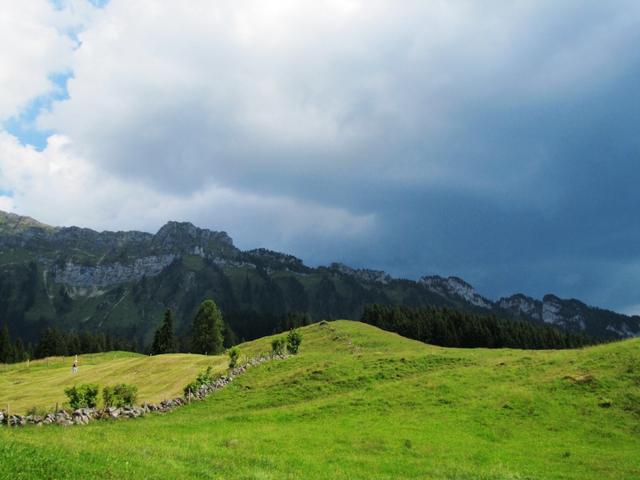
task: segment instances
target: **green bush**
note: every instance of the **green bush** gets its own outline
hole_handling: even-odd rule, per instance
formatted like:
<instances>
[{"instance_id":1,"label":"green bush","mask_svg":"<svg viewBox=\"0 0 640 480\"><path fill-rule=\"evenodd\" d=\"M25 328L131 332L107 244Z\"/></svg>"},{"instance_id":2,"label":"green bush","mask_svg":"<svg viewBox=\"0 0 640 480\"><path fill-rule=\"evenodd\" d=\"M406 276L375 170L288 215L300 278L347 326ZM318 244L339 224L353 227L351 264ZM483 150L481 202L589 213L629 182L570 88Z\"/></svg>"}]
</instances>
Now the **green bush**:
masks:
<instances>
[{"instance_id":1,"label":"green bush","mask_svg":"<svg viewBox=\"0 0 640 480\"><path fill-rule=\"evenodd\" d=\"M42 417L46 416L48 412L46 408L41 407L33 406L27 410L26 415L37 416Z\"/></svg>"},{"instance_id":2,"label":"green bush","mask_svg":"<svg viewBox=\"0 0 640 480\"><path fill-rule=\"evenodd\" d=\"M70 406L74 409L83 408L92 408L96 407L99 388L97 384L84 384L79 386L75 386L65 389L64 391L69 401Z\"/></svg>"},{"instance_id":3,"label":"green bush","mask_svg":"<svg viewBox=\"0 0 640 480\"><path fill-rule=\"evenodd\" d=\"M274 339L271 344L273 354L277 355L282 356L284 353L286 342L285 338L281 337L277 337L279 338Z\"/></svg>"},{"instance_id":4,"label":"green bush","mask_svg":"<svg viewBox=\"0 0 640 480\"><path fill-rule=\"evenodd\" d=\"M189 393L195 393L201 386L212 383L214 380L212 373L212 368L210 365L206 370L199 373L195 380L186 385L183 389L184 394L185 398Z\"/></svg>"},{"instance_id":5,"label":"green bush","mask_svg":"<svg viewBox=\"0 0 640 480\"><path fill-rule=\"evenodd\" d=\"M234 368L237 364L240 355L240 351L237 347L233 347L228 351L229 359L229 368Z\"/></svg>"},{"instance_id":6,"label":"green bush","mask_svg":"<svg viewBox=\"0 0 640 480\"><path fill-rule=\"evenodd\" d=\"M287 351L291 354L297 354L300 346L302 342L302 335L298 329L291 329L287 336Z\"/></svg>"},{"instance_id":7,"label":"green bush","mask_svg":"<svg viewBox=\"0 0 640 480\"><path fill-rule=\"evenodd\" d=\"M137 387L132 385L122 384L118 384L114 386L108 386L103 389L103 402L105 407L117 407L119 408L134 405L137 399Z\"/></svg>"}]
</instances>

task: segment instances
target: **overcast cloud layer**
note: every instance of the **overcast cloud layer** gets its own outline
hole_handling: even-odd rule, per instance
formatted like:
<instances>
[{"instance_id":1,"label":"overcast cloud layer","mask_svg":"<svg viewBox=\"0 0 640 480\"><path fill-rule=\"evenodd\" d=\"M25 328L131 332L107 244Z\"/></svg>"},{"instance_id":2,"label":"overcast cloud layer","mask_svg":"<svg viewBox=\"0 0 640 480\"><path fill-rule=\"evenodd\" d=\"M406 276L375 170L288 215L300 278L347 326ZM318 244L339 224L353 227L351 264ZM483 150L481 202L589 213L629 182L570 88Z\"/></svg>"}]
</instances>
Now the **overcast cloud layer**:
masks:
<instances>
[{"instance_id":1,"label":"overcast cloud layer","mask_svg":"<svg viewBox=\"0 0 640 480\"><path fill-rule=\"evenodd\" d=\"M53 224L75 224L101 229L156 229L169 219L186 220L206 227L228 231L242 249L263 246L296 254L312 265L334 261L382 269L409 278L433 273L462 276L491 298L520 291L537 297L549 292L624 311L640 312L640 223L637 212L640 198L640 7L639 1L469 1L237 0L173 2L112 0L100 9L86 0L20 2L0 0L0 131L0 207Z\"/></svg>"}]
</instances>

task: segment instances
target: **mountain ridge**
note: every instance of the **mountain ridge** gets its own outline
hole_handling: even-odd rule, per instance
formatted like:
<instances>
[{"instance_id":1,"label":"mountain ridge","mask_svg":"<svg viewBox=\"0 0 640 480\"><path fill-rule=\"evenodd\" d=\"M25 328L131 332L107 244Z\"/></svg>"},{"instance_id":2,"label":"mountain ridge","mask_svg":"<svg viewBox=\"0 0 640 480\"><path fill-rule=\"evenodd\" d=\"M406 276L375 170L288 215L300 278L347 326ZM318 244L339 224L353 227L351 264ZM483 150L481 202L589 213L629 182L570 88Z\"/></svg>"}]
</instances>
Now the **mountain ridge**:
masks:
<instances>
[{"instance_id":1,"label":"mountain ridge","mask_svg":"<svg viewBox=\"0 0 640 480\"><path fill-rule=\"evenodd\" d=\"M169 221L154 234L140 231L98 231L77 227L53 227L12 213L0 212L0 285L0 318L8 319L14 331L28 330L27 338L34 338L37 329L49 324L59 325L64 328L108 328L114 331L123 330L145 342L154 326L152 319L168 306L175 309L179 315L178 327L185 329L196 305L206 296L214 298L235 322L239 334L243 339L271 333L266 325L280 322L290 312L306 313L316 320L324 318L358 318L365 304L380 303L419 306L428 305L459 309L554 325L561 328L605 338L622 338L640 335L640 318L590 306L576 299L562 299L550 293L538 300L520 292L494 301L478 293L474 287L459 277L424 276L416 281L394 277L383 271L352 267L334 262L327 266L311 267L295 256L263 248L241 251L226 232L200 228L189 222Z\"/></svg>"}]
</instances>

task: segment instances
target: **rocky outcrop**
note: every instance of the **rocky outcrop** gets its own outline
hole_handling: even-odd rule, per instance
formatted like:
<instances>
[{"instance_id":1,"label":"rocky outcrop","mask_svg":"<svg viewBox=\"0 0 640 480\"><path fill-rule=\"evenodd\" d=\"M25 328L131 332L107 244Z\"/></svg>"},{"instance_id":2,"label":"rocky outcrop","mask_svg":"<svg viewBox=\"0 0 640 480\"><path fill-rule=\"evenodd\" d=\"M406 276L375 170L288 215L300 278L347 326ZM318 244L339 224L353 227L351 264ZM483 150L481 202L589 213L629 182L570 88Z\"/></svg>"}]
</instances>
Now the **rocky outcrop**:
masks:
<instances>
[{"instance_id":1,"label":"rocky outcrop","mask_svg":"<svg viewBox=\"0 0 640 480\"><path fill-rule=\"evenodd\" d=\"M424 276L418 282L423 285L433 292L441 295L445 297L457 297L467 302L476 307L487 309L492 309L494 306L492 302L479 294L470 284L457 277L451 277L445 278L438 276Z\"/></svg>"},{"instance_id":2,"label":"rocky outcrop","mask_svg":"<svg viewBox=\"0 0 640 480\"><path fill-rule=\"evenodd\" d=\"M54 282L78 287L97 286L105 286L135 281L139 280L144 276L150 277L158 274L175 260L176 256L172 254L143 257L135 260L130 264L123 264L118 262L106 265L90 266L81 265L69 262L62 267L53 267Z\"/></svg>"},{"instance_id":3,"label":"rocky outcrop","mask_svg":"<svg viewBox=\"0 0 640 480\"><path fill-rule=\"evenodd\" d=\"M301 259L291 255L262 248L257 249L249 250L243 253L243 258L248 262L261 267L267 271L278 271L283 270L297 272L304 272L310 269L304 265Z\"/></svg>"},{"instance_id":4,"label":"rocky outcrop","mask_svg":"<svg viewBox=\"0 0 640 480\"><path fill-rule=\"evenodd\" d=\"M239 251L234 247L233 242L226 232L213 231L199 228L188 222L180 222L170 221L161 228L152 238L150 246L153 250L166 252L183 253L190 253L197 252L202 256L219 256L221 255L232 256L238 255Z\"/></svg>"},{"instance_id":5,"label":"rocky outcrop","mask_svg":"<svg viewBox=\"0 0 640 480\"><path fill-rule=\"evenodd\" d=\"M508 312L515 317L519 317L530 318L537 321L541 321L543 313L543 303L540 301L522 294L518 294L508 297L502 297L497 303L498 307Z\"/></svg>"},{"instance_id":6,"label":"rocky outcrop","mask_svg":"<svg viewBox=\"0 0 640 480\"><path fill-rule=\"evenodd\" d=\"M392 279L392 277L384 271L368 269L355 269L341 263L334 262L330 265L330 269L352 277L362 281L382 284L387 285Z\"/></svg>"}]
</instances>

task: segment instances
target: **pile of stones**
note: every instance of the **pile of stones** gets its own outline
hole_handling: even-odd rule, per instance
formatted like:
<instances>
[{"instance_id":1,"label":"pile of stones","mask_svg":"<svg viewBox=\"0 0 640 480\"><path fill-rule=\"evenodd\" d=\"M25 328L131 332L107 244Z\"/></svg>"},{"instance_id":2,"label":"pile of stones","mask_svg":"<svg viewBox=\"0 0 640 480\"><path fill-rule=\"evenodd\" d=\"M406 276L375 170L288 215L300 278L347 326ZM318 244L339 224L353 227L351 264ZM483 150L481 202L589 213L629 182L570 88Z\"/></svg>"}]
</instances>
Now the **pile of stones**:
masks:
<instances>
[{"instance_id":1,"label":"pile of stones","mask_svg":"<svg viewBox=\"0 0 640 480\"><path fill-rule=\"evenodd\" d=\"M270 355L249 359L246 363L236 366L226 375L220 376L211 382L200 387L198 391L193 392L189 395L161 401L159 404L145 403L141 406L128 406L119 408L113 407L107 407L102 409L88 408L82 408L71 411L62 409L54 413L48 413L42 416L38 415L10 415L0 409L0 426L20 427L29 424L38 426L55 424L64 426L77 425L85 425L95 420L137 418L152 412L162 413L167 412L196 400L202 400L214 392L223 388L249 368L263 363L269 360L286 358L286 356L276 356Z\"/></svg>"}]
</instances>

